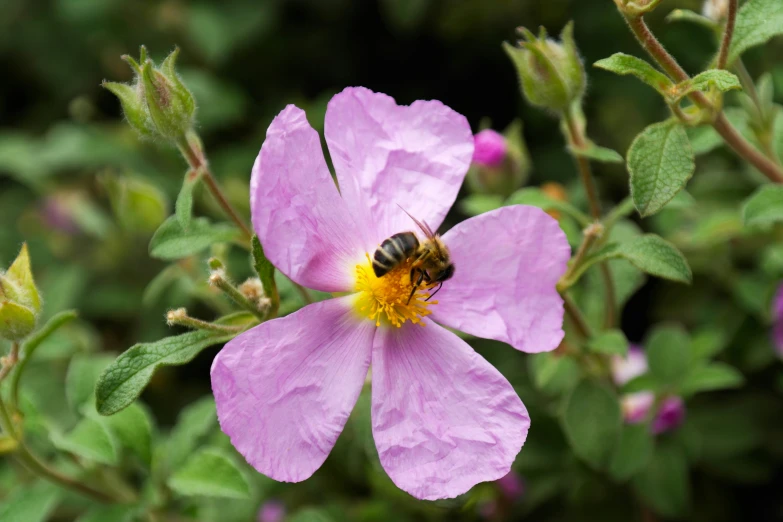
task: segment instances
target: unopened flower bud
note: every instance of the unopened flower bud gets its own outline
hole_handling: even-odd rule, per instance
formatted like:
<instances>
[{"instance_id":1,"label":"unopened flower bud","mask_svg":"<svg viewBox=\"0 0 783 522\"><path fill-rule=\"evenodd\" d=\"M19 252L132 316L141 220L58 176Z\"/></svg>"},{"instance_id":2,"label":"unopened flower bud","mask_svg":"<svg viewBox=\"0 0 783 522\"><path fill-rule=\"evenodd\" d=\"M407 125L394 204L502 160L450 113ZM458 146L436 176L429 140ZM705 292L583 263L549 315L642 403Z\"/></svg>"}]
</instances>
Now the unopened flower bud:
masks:
<instances>
[{"instance_id":1,"label":"unopened flower bud","mask_svg":"<svg viewBox=\"0 0 783 522\"><path fill-rule=\"evenodd\" d=\"M175 63L180 49L175 49L158 68L146 55L146 50L142 46L139 64L129 56L123 57L134 71L134 79L131 85L104 81L103 86L112 92L120 99L126 119L130 125L144 136L151 137L161 137L172 140L182 138L193 125L196 108L194 97L181 81L175 70Z\"/></svg>"},{"instance_id":2,"label":"unopened flower bud","mask_svg":"<svg viewBox=\"0 0 783 522\"><path fill-rule=\"evenodd\" d=\"M582 98L585 86L585 73L573 37L573 23L568 23L561 33L561 43L548 38L543 27L538 37L523 27L518 30L524 39L519 41L516 47L504 42L504 48L517 69L523 93L530 103L557 112L565 111L574 102Z\"/></svg>"},{"instance_id":3,"label":"unopened flower bud","mask_svg":"<svg viewBox=\"0 0 783 522\"><path fill-rule=\"evenodd\" d=\"M475 149L471 168L468 173L467 180L473 191L484 194L494 194L506 197L522 186L527 179L530 168L529 158L522 134L520 121L514 121L502 134L490 129L481 130L474 138Z\"/></svg>"},{"instance_id":4,"label":"unopened flower bud","mask_svg":"<svg viewBox=\"0 0 783 522\"><path fill-rule=\"evenodd\" d=\"M29 252L25 243L16 259L5 273L0 273L0 337L13 341L19 341L31 333L35 327L36 322L41 310L41 298L34 281L30 265Z\"/></svg>"}]
</instances>

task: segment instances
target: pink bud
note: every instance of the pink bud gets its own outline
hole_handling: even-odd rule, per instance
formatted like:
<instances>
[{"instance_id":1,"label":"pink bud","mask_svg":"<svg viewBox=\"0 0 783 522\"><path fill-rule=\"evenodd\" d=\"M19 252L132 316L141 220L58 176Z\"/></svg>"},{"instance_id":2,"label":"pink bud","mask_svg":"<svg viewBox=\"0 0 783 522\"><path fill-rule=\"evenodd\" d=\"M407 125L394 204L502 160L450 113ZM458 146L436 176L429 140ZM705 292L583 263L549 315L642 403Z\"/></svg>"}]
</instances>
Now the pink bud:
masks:
<instances>
[{"instance_id":1,"label":"pink bud","mask_svg":"<svg viewBox=\"0 0 783 522\"><path fill-rule=\"evenodd\" d=\"M679 397L673 396L665 398L661 405L652 426L652 431L657 434L672 430L679 426L685 418L685 408L683 400Z\"/></svg>"},{"instance_id":2,"label":"pink bud","mask_svg":"<svg viewBox=\"0 0 783 522\"><path fill-rule=\"evenodd\" d=\"M504 136L493 130L489 129L485 129L474 136L474 142L475 146L473 158L473 163L480 166L491 167L497 167L501 165L505 159L507 150L507 144Z\"/></svg>"},{"instance_id":3,"label":"pink bud","mask_svg":"<svg viewBox=\"0 0 783 522\"><path fill-rule=\"evenodd\" d=\"M496 483L504 496L510 500L517 500L525 493L525 486L524 479L512 469L508 474L496 481Z\"/></svg>"},{"instance_id":4,"label":"pink bud","mask_svg":"<svg viewBox=\"0 0 783 522\"><path fill-rule=\"evenodd\" d=\"M264 503L259 510L258 518L258 522L282 522L286 515L286 508L282 502L275 500L271 500Z\"/></svg>"}]
</instances>

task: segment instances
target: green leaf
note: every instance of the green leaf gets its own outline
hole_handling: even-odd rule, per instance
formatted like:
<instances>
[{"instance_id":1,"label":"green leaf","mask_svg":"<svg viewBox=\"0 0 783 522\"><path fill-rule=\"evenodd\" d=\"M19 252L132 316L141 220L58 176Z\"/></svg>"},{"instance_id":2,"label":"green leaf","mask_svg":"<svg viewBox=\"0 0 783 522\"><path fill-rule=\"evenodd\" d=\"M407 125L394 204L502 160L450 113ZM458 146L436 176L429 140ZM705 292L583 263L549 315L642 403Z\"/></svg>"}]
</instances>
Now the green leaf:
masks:
<instances>
[{"instance_id":1,"label":"green leaf","mask_svg":"<svg viewBox=\"0 0 783 522\"><path fill-rule=\"evenodd\" d=\"M660 515L668 517L679 517L687 511L690 503L690 485L687 462L684 453L674 445L665 445L657 448L647 468L633 478L633 486L638 495Z\"/></svg>"},{"instance_id":2,"label":"green leaf","mask_svg":"<svg viewBox=\"0 0 783 522\"><path fill-rule=\"evenodd\" d=\"M58 448L83 458L107 465L116 465L119 461L119 449L116 441L113 436L103 424L97 420L87 417L80 421L72 431L66 435L55 432L51 436L52 442Z\"/></svg>"},{"instance_id":3,"label":"green leaf","mask_svg":"<svg viewBox=\"0 0 783 522\"><path fill-rule=\"evenodd\" d=\"M460 208L462 211L471 216L479 215L496 209L503 206L504 197L494 194L477 194L470 194L459 202Z\"/></svg>"},{"instance_id":4,"label":"green leaf","mask_svg":"<svg viewBox=\"0 0 783 522\"><path fill-rule=\"evenodd\" d=\"M335 522L333 517L328 514L325 510L317 508L308 507L300 510L287 519L287 522Z\"/></svg>"},{"instance_id":5,"label":"green leaf","mask_svg":"<svg viewBox=\"0 0 783 522\"><path fill-rule=\"evenodd\" d=\"M588 343L588 348L595 353L601 353L610 355L625 356L628 351L629 343L623 332L619 330L607 330L590 339Z\"/></svg>"},{"instance_id":6,"label":"green leaf","mask_svg":"<svg viewBox=\"0 0 783 522\"><path fill-rule=\"evenodd\" d=\"M0 278L0 296L4 293L10 299L33 310L37 315L41 309L41 299L33 277L28 247L26 243L24 243L18 255L6 272Z\"/></svg>"},{"instance_id":7,"label":"green leaf","mask_svg":"<svg viewBox=\"0 0 783 522\"><path fill-rule=\"evenodd\" d=\"M530 369L533 377L533 381L536 386L547 394L560 395L574 387L578 381L580 376L580 368L573 358L549 352L538 354L530 358Z\"/></svg>"},{"instance_id":8,"label":"green leaf","mask_svg":"<svg viewBox=\"0 0 783 522\"><path fill-rule=\"evenodd\" d=\"M83 355L75 355L70 362L66 376L66 384L65 393L69 403L74 411L78 413L85 404L94 402L95 384L99 377L106 367L114 360L112 356L104 354L85 354Z\"/></svg>"},{"instance_id":9,"label":"green leaf","mask_svg":"<svg viewBox=\"0 0 783 522\"><path fill-rule=\"evenodd\" d=\"M622 429L619 441L612 455L609 468L609 472L616 480L621 481L627 480L644 469L651 460L654 449L654 439L648 423L626 424Z\"/></svg>"},{"instance_id":10,"label":"green leaf","mask_svg":"<svg viewBox=\"0 0 783 522\"><path fill-rule=\"evenodd\" d=\"M4 300L0 295L0 338L4 338L13 341L19 341L25 338L35 329L36 317L33 310L27 307L8 300Z\"/></svg>"},{"instance_id":11,"label":"green leaf","mask_svg":"<svg viewBox=\"0 0 783 522\"><path fill-rule=\"evenodd\" d=\"M586 148L582 149L573 147L569 147L569 150L574 154L578 156L582 156L595 161L611 163L623 163L624 161L622 155L612 149L598 146L592 143L590 143Z\"/></svg>"},{"instance_id":12,"label":"green leaf","mask_svg":"<svg viewBox=\"0 0 783 522\"><path fill-rule=\"evenodd\" d=\"M682 189L693 174L695 167L694 154L683 126L675 120L669 120L650 125L635 138L630 147L627 156L627 164L630 177L630 189L634 204L642 217L652 215L662 208Z\"/></svg>"},{"instance_id":13,"label":"green leaf","mask_svg":"<svg viewBox=\"0 0 783 522\"><path fill-rule=\"evenodd\" d=\"M776 223L783 221L783 186L770 184L759 187L745 202L742 211L743 220L746 226L760 226Z\"/></svg>"},{"instance_id":14,"label":"green leaf","mask_svg":"<svg viewBox=\"0 0 783 522\"><path fill-rule=\"evenodd\" d=\"M138 508L131 506L115 505L117 506L98 506L92 508L75 520L75 522L132 522L134 514Z\"/></svg>"},{"instance_id":15,"label":"green leaf","mask_svg":"<svg viewBox=\"0 0 783 522\"><path fill-rule=\"evenodd\" d=\"M254 235L252 239L252 246L253 266L261 281L265 296L271 299L273 309L269 311L272 318L278 309L280 299L274 277L275 269L271 262L266 258L263 248L258 237Z\"/></svg>"},{"instance_id":16,"label":"green leaf","mask_svg":"<svg viewBox=\"0 0 783 522\"><path fill-rule=\"evenodd\" d=\"M192 220L188 229L184 230L176 216L170 216L158 229L153 236L149 245L149 252L152 257L165 260L174 260L196 254L216 243L235 241L239 236L239 231L231 224L212 224L205 218L196 218Z\"/></svg>"},{"instance_id":17,"label":"green leaf","mask_svg":"<svg viewBox=\"0 0 783 522\"><path fill-rule=\"evenodd\" d=\"M505 205L507 206L520 204L534 206L542 209L546 211L550 211L554 210L562 212L576 220L582 226L588 226L592 221L588 216L571 204L551 198L539 188L530 187L517 190L506 200Z\"/></svg>"},{"instance_id":18,"label":"green leaf","mask_svg":"<svg viewBox=\"0 0 783 522\"><path fill-rule=\"evenodd\" d=\"M632 75L649 85L665 96L673 84L666 75L654 68L651 64L637 57L621 53L616 53L611 56L594 63L594 66L603 69L613 72L619 75Z\"/></svg>"},{"instance_id":19,"label":"green leaf","mask_svg":"<svg viewBox=\"0 0 783 522\"><path fill-rule=\"evenodd\" d=\"M589 257L575 275L577 277L589 267L596 263L615 258L621 258L630 262L638 269L655 276L683 283L690 283L692 279L692 272L686 260L682 254L673 244L654 234L646 234L628 242L620 243L611 243Z\"/></svg>"},{"instance_id":20,"label":"green leaf","mask_svg":"<svg viewBox=\"0 0 783 522\"><path fill-rule=\"evenodd\" d=\"M695 91L706 91L711 88L715 88L723 92L730 90L742 88L739 80L737 76L725 70L713 69L703 72L690 79L676 85L676 94L671 97L672 101L677 101Z\"/></svg>"},{"instance_id":21,"label":"green leaf","mask_svg":"<svg viewBox=\"0 0 783 522\"><path fill-rule=\"evenodd\" d=\"M212 345L224 343L236 335L207 331L195 331L172 337L168 337L152 343L141 343L133 346L117 358L101 375L96 386L96 409L102 415L111 415L130 405L141 393L158 367L166 365L182 365L189 362L204 349Z\"/></svg>"},{"instance_id":22,"label":"green leaf","mask_svg":"<svg viewBox=\"0 0 783 522\"><path fill-rule=\"evenodd\" d=\"M680 326L663 326L655 329L648 337L645 344L650 374L659 382L663 384L675 384L681 380L689 370L691 359L691 344L688 335Z\"/></svg>"},{"instance_id":23,"label":"green leaf","mask_svg":"<svg viewBox=\"0 0 783 522\"><path fill-rule=\"evenodd\" d=\"M145 465L149 466L151 462L152 448L152 422L148 412L136 402L123 410L109 417L101 417L101 421L106 425L123 448L127 448L137 456Z\"/></svg>"},{"instance_id":24,"label":"green leaf","mask_svg":"<svg viewBox=\"0 0 783 522\"><path fill-rule=\"evenodd\" d=\"M207 396L189 405L180 413L177 423L171 431L168 442L167 458L169 466L173 468L179 467L193 451L197 446L199 440L205 436L217 426L217 418L215 402L213 396Z\"/></svg>"},{"instance_id":25,"label":"green leaf","mask_svg":"<svg viewBox=\"0 0 783 522\"><path fill-rule=\"evenodd\" d=\"M783 34L783 3L778 0L749 0L739 9L736 19L734 32L728 56L728 65L733 64L747 49L764 43L776 35Z\"/></svg>"},{"instance_id":26,"label":"green leaf","mask_svg":"<svg viewBox=\"0 0 783 522\"><path fill-rule=\"evenodd\" d=\"M693 11L686 9L675 9L668 14L666 18L667 22L685 21L701 25L713 30L716 28L716 23L712 20Z\"/></svg>"},{"instance_id":27,"label":"green leaf","mask_svg":"<svg viewBox=\"0 0 783 522\"><path fill-rule=\"evenodd\" d=\"M193 196L194 190L201 178L201 170L189 170L186 174L180 191L175 204L175 215L181 230L188 230L192 219Z\"/></svg>"},{"instance_id":28,"label":"green leaf","mask_svg":"<svg viewBox=\"0 0 783 522\"><path fill-rule=\"evenodd\" d=\"M657 391L660 389L660 385L653 375L646 373L629 380L622 388L621 391L624 394L628 394L643 391Z\"/></svg>"},{"instance_id":29,"label":"green leaf","mask_svg":"<svg viewBox=\"0 0 783 522\"><path fill-rule=\"evenodd\" d=\"M616 443L620 432L622 417L618 399L611 389L597 382L588 380L579 384L571 393L566 400L561 421L566 435L575 454L589 463L592 467L600 469L605 466Z\"/></svg>"},{"instance_id":30,"label":"green leaf","mask_svg":"<svg viewBox=\"0 0 783 522\"><path fill-rule=\"evenodd\" d=\"M54 486L45 482L38 482L30 487L24 486L17 487L8 497L4 498L0 506L0 519L4 522L45 522L54 510L61 496L60 491Z\"/></svg>"},{"instance_id":31,"label":"green leaf","mask_svg":"<svg viewBox=\"0 0 783 522\"><path fill-rule=\"evenodd\" d=\"M216 448L205 448L190 456L183 466L179 469L169 478L168 483L172 490L182 495L189 496L204 496L241 499L249 497L250 493L249 483L232 457L223 451Z\"/></svg>"},{"instance_id":32,"label":"green leaf","mask_svg":"<svg viewBox=\"0 0 783 522\"><path fill-rule=\"evenodd\" d=\"M738 370L726 364L718 362L715 362L705 366L698 366L691 370L685 378L679 388L679 394L686 397L696 393L721 389L740 387L744 382L744 377Z\"/></svg>"}]
</instances>

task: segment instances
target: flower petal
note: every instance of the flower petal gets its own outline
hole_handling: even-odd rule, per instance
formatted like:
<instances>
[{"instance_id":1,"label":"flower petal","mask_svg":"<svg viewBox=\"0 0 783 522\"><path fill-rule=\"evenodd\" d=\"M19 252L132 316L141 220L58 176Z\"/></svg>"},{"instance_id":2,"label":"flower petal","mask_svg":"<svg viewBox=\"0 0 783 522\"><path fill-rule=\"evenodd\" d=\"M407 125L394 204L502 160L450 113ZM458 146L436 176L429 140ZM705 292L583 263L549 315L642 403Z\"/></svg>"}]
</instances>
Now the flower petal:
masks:
<instances>
[{"instance_id":1,"label":"flower petal","mask_svg":"<svg viewBox=\"0 0 783 522\"><path fill-rule=\"evenodd\" d=\"M329 102L325 118L325 135L343 196L355 215L375 224L376 232L374 240L378 243L397 232L416 229L414 223L397 205L402 207L418 219L427 222L434 231L439 227L455 199L470 164L473 152L473 138L467 119L438 101L417 101L409 106L398 106L392 97L358 87L344 89Z\"/></svg>"},{"instance_id":2,"label":"flower petal","mask_svg":"<svg viewBox=\"0 0 783 522\"><path fill-rule=\"evenodd\" d=\"M556 283L565 271L570 254L570 248L564 234L556 221L539 208L517 205L498 209L464 221L446 233L443 238L450 250L455 269L454 277L446 282L436 297L438 304L431 307L433 319L440 323L480 337L496 339L510 344L520 350L533 353L548 351L557 347L563 337L563 301L556 289Z\"/></svg>"},{"instance_id":3,"label":"flower petal","mask_svg":"<svg viewBox=\"0 0 783 522\"><path fill-rule=\"evenodd\" d=\"M267 137L255 162L251 180L251 205L254 228L270 261L291 279L304 286L330 292L352 290L354 266L363 260L366 250L375 245L366 241L368 228L357 224L338 192L325 162L318 133L308 124L304 111L290 104L274 119L267 132Z\"/></svg>"},{"instance_id":4,"label":"flower petal","mask_svg":"<svg viewBox=\"0 0 783 522\"><path fill-rule=\"evenodd\" d=\"M289 316L264 323L240 335L225 345L214 361L211 374L220 425L238 451L260 472L278 481L298 482L308 478L323 464L342 430L363 386L370 360L370 348L376 328L372 322L358 320L353 314L349 296L312 304Z\"/></svg>"},{"instance_id":5,"label":"flower petal","mask_svg":"<svg viewBox=\"0 0 783 522\"><path fill-rule=\"evenodd\" d=\"M511 385L499 372L456 335L425 318L426 327L408 323L398 329L386 328L378 330L373 347L372 422L373 432L381 463L395 484L415 497L429 500L454 497L465 492L479 482L496 480L506 475L525 440L530 422L527 411Z\"/></svg>"}]
</instances>

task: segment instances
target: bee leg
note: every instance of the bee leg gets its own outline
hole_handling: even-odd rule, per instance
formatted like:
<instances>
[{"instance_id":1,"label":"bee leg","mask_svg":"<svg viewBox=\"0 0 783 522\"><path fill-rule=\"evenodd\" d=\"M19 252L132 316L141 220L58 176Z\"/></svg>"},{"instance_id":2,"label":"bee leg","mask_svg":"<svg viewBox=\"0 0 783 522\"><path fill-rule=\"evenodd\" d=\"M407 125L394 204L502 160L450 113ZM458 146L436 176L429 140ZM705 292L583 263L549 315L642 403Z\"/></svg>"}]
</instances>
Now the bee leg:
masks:
<instances>
[{"instance_id":1,"label":"bee leg","mask_svg":"<svg viewBox=\"0 0 783 522\"><path fill-rule=\"evenodd\" d=\"M428 301L442 288L443 284L442 282L441 282L435 291L428 296L425 300L426 301Z\"/></svg>"},{"instance_id":2,"label":"bee leg","mask_svg":"<svg viewBox=\"0 0 783 522\"><path fill-rule=\"evenodd\" d=\"M414 270L419 270L419 276L410 293L408 301L406 302L406 306L410 301L427 275L426 271L418 269L412 269L411 274L411 281L413 280Z\"/></svg>"}]
</instances>

